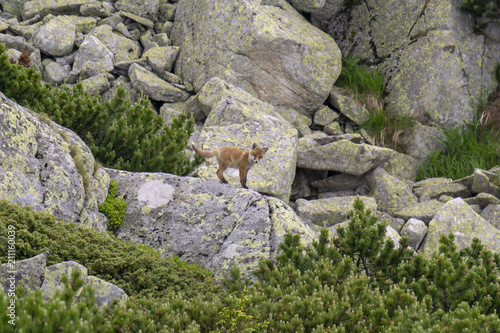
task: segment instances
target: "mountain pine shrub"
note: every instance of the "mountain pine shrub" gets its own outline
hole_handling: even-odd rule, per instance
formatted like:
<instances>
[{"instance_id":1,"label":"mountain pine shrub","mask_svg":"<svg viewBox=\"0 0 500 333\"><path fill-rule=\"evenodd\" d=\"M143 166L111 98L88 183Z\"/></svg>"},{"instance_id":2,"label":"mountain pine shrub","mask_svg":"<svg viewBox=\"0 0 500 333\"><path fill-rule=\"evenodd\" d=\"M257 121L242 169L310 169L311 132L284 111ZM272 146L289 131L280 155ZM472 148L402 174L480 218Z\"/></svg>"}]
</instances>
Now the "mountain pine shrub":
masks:
<instances>
[{"instance_id":1,"label":"mountain pine shrub","mask_svg":"<svg viewBox=\"0 0 500 333\"><path fill-rule=\"evenodd\" d=\"M496 0L463 0L460 4L459 8L462 10L470 13L477 17L482 17L492 19L500 19L500 10L499 12L500 1Z\"/></svg>"},{"instance_id":2,"label":"mountain pine shrub","mask_svg":"<svg viewBox=\"0 0 500 333\"><path fill-rule=\"evenodd\" d=\"M170 126L163 124L163 119L152 108L149 101L144 100L132 105L123 88L119 88L113 100L103 104L99 96L92 96L85 91L81 85L54 87L42 82L41 75L34 67L13 63L8 58L4 45L0 43L0 90L9 98L38 113L47 115L55 122L70 129L80 136L90 148L95 157L107 167L131 171L165 172L180 175L190 174L202 159L197 156L192 162L183 151L187 146L189 137L194 132L194 120L182 115L174 119Z\"/></svg>"},{"instance_id":3,"label":"mountain pine shrub","mask_svg":"<svg viewBox=\"0 0 500 333\"><path fill-rule=\"evenodd\" d=\"M103 213L107 218L108 229L113 230L119 228L122 224L125 217L126 210L128 206L122 197L118 198L118 191L117 193L118 184L112 179L111 179L108 191L108 195L106 198L105 202L98 207L99 212Z\"/></svg>"}]
</instances>

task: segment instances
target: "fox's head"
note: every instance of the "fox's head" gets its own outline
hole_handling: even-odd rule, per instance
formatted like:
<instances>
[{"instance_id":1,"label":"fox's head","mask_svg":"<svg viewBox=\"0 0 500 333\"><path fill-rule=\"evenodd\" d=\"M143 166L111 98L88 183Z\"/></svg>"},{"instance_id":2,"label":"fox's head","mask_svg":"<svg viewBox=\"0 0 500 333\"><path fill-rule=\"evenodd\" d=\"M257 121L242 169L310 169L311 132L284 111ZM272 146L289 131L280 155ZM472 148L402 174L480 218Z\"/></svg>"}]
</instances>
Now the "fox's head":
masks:
<instances>
[{"instance_id":1,"label":"fox's head","mask_svg":"<svg viewBox=\"0 0 500 333\"><path fill-rule=\"evenodd\" d=\"M264 156L264 155L268 150L268 148L264 148L260 147L255 143L253 143L252 148L249 155L251 160L254 162L252 163L258 163Z\"/></svg>"}]
</instances>

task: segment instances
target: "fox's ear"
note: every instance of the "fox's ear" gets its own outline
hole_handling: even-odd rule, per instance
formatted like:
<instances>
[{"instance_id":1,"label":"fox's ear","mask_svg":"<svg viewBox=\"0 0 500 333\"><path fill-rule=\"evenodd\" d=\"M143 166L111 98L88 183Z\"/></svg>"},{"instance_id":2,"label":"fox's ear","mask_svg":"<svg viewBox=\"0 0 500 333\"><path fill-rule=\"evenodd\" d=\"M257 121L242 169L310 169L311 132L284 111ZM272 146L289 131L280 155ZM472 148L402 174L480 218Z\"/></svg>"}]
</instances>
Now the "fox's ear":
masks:
<instances>
[{"instance_id":1,"label":"fox's ear","mask_svg":"<svg viewBox=\"0 0 500 333\"><path fill-rule=\"evenodd\" d=\"M257 148L259 146L255 143L254 142L251 149L253 150Z\"/></svg>"},{"instance_id":2,"label":"fox's ear","mask_svg":"<svg viewBox=\"0 0 500 333\"><path fill-rule=\"evenodd\" d=\"M267 152L269 148L262 148L263 152L266 153Z\"/></svg>"}]
</instances>

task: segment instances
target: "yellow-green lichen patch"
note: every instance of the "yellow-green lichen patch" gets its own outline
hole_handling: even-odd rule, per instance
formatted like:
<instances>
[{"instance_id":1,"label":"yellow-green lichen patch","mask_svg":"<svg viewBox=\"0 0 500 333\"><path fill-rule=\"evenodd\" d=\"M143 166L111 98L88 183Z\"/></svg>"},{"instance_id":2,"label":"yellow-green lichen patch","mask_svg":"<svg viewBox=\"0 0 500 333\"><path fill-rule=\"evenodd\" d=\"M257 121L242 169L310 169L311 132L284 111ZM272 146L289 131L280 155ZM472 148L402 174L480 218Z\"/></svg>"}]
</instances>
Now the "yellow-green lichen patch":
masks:
<instances>
[{"instance_id":1,"label":"yellow-green lichen patch","mask_svg":"<svg viewBox=\"0 0 500 333\"><path fill-rule=\"evenodd\" d=\"M500 231L474 212L471 207L460 198L457 198L446 203L430 222L426 239L424 245L423 253L427 255L438 251L438 242L440 235L447 235L451 232L455 237L455 243L460 249L471 245L473 238L478 238L485 247L494 252L500 253Z\"/></svg>"},{"instance_id":2,"label":"yellow-green lichen patch","mask_svg":"<svg viewBox=\"0 0 500 333\"><path fill-rule=\"evenodd\" d=\"M183 45L176 67L176 73L185 80L193 82L194 91L199 91L210 78L220 77L259 98L273 104L312 112L323 103L340 72L340 51L332 38L311 25L285 2L280 6L264 5L258 6L246 1L223 0L223 1L195 0L178 3L172 38L176 45Z\"/></svg>"},{"instance_id":3,"label":"yellow-green lichen patch","mask_svg":"<svg viewBox=\"0 0 500 333\"><path fill-rule=\"evenodd\" d=\"M475 107L471 102L471 97L468 87L468 80L464 73L464 63L462 59L463 49L463 40L458 34L452 31L439 31L432 31L404 49L401 54L398 67L387 86L387 90L389 94L387 108L388 113L396 116L401 115L409 116L424 124L433 124L443 126L456 126L471 121L475 113Z\"/></svg>"}]
</instances>

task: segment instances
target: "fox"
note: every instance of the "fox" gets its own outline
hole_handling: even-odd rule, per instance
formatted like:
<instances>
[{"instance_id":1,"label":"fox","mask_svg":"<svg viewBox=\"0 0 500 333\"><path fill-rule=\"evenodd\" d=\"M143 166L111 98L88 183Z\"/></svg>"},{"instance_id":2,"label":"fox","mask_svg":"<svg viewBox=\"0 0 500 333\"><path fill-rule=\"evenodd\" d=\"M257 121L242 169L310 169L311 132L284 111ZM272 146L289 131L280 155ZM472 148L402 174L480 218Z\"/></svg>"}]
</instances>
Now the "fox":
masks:
<instances>
[{"instance_id":1,"label":"fox","mask_svg":"<svg viewBox=\"0 0 500 333\"><path fill-rule=\"evenodd\" d=\"M194 143L192 143L192 147L197 154L206 158L216 157L219 164L217 175L222 183L227 183L227 180L224 178L223 173L227 168L238 168L241 186L246 189L248 189L246 184L248 172L252 166L262 160L265 154L269 149L260 147L254 142L250 151L246 151L233 147L228 146L213 150L202 150L196 147Z\"/></svg>"}]
</instances>

